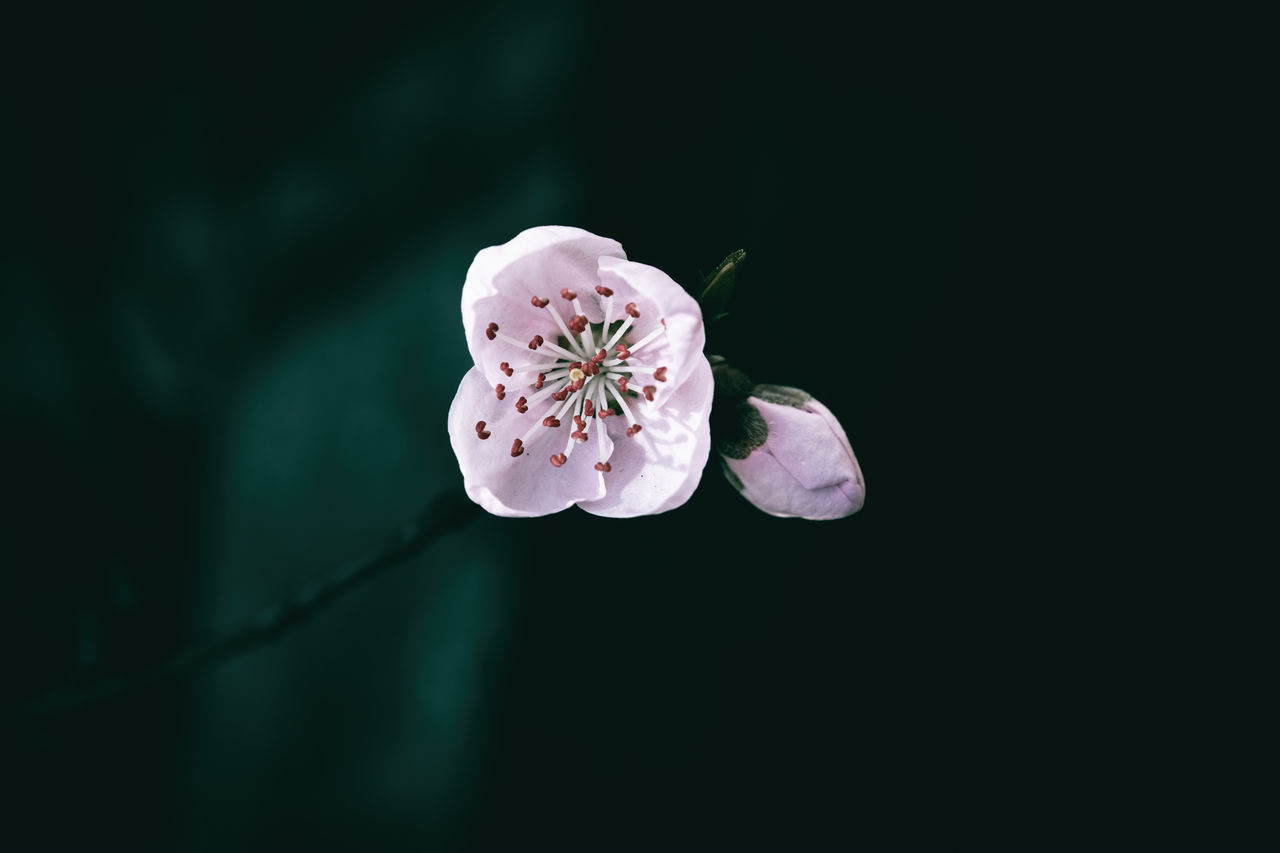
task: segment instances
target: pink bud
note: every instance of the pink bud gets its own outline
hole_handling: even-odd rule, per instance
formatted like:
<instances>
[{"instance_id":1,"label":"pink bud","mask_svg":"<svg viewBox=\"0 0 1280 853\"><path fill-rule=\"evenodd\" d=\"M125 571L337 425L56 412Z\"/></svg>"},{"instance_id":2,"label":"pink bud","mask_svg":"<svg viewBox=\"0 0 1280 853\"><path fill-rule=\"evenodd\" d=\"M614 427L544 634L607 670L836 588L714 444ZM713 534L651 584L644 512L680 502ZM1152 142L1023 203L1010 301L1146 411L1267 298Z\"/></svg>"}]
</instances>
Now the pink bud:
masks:
<instances>
[{"instance_id":1,"label":"pink bud","mask_svg":"<svg viewBox=\"0 0 1280 853\"><path fill-rule=\"evenodd\" d=\"M843 518L859 510L864 502L865 487L862 474L844 430L826 407L798 388L756 384L748 398L738 406L740 432L735 440L721 443L719 448L727 479L753 504L770 515L818 520Z\"/></svg>"}]
</instances>

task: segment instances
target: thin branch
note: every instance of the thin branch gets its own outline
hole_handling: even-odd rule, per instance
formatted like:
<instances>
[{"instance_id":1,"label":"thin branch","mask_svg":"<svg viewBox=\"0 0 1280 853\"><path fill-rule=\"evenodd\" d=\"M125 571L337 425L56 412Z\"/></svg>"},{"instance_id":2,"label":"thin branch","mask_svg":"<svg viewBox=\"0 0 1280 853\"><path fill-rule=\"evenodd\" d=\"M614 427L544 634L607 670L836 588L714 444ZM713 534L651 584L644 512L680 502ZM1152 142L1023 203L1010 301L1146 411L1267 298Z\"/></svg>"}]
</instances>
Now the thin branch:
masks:
<instances>
[{"instance_id":1,"label":"thin branch","mask_svg":"<svg viewBox=\"0 0 1280 853\"><path fill-rule=\"evenodd\" d=\"M440 537L461 529L482 513L459 487L437 496L415 522L403 526L382 549L365 558L341 566L304 584L291 598L265 609L239 629L176 652L154 666L137 672L108 677L94 684L65 686L23 702L3 715L9 722L22 722L79 711L153 684L194 673L221 662L269 645L301 626L353 590L390 569L413 558Z\"/></svg>"}]
</instances>

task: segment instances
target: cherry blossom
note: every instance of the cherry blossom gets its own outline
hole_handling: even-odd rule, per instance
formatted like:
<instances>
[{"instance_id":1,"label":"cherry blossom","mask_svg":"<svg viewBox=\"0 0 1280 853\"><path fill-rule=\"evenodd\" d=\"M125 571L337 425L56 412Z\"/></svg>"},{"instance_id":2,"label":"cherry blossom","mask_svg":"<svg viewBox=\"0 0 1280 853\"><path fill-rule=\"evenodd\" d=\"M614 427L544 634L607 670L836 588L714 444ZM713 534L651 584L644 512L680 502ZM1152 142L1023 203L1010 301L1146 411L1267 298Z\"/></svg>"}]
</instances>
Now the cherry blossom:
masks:
<instances>
[{"instance_id":1,"label":"cherry blossom","mask_svg":"<svg viewBox=\"0 0 1280 853\"><path fill-rule=\"evenodd\" d=\"M508 243L479 251L468 272L462 294L463 323L474 366L463 377L449 412L449 435L470 497L489 512L505 516L542 516L576 505L597 516L628 517L666 512L685 503L698 485L710 448L709 417L714 389L710 366L702 351L705 337L699 304L660 269L627 260L620 243L576 228L546 225L524 231Z\"/></svg>"}]
</instances>

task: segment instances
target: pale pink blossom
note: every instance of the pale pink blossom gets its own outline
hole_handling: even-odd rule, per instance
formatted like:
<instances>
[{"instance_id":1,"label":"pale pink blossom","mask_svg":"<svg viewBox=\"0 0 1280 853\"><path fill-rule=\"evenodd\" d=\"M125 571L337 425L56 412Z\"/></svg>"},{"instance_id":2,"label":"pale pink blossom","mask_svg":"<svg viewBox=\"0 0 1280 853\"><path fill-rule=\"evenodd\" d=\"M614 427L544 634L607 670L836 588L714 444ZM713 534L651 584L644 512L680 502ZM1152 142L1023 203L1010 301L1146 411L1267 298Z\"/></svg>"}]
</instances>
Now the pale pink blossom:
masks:
<instances>
[{"instance_id":1,"label":"pale pink blossom","mask_svg":"<svg viewBox=\"0 0 1280 853\"><path fill-rule=\"evenodd\" d=\"M728 479L750 502L770 515L818 520L843 518L861 509L866 494L863 475L844 430L829 409L802 390L783 386L755 385L744 402L738 404L739 431L735 440L719 447Z\"/></svg>"},{"instance_id":2,"label":"pale pink blossom","mask_svg":"<svg viewBox=\"0 0 1280 853\"><path fill-rule=\"evenodd\" d=\"M598 516L624 517L660 513L684 504L697 486L710 449L709 417L714 389L710 366L702 351L705 337L699 304L661 270L627 260L619 243L572 227L546 226L526 230L507 243L479 251L468 272L462 294L462 318L474 366L462 379L448 416L449 435L470 497L489 512L505 516L541 516L575 505Z\"/></svg>"}]
</instances>

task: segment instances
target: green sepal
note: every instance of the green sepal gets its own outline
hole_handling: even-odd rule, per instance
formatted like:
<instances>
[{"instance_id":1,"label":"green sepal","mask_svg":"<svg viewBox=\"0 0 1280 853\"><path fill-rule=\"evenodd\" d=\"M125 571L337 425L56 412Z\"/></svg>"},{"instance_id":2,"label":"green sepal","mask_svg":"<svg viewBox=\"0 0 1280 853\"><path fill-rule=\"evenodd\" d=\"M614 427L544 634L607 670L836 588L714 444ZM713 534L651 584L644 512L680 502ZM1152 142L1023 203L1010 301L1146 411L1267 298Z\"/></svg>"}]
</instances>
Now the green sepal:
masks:
<instances>
[{"instance_id":1,"label":"green sepal","mask_svg":"<svg viewBox=\"0 0 1280 853\"><path fill-rule=\"evenodd\" d=\"M728 306L734 287L737 269L745 258L745 250L739 249L727 256L712 273L704 278L705 287L698 301L704 317L708 322L718 320L728 314Z\"/></svg>"}]
</instances>

